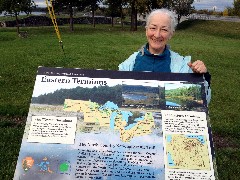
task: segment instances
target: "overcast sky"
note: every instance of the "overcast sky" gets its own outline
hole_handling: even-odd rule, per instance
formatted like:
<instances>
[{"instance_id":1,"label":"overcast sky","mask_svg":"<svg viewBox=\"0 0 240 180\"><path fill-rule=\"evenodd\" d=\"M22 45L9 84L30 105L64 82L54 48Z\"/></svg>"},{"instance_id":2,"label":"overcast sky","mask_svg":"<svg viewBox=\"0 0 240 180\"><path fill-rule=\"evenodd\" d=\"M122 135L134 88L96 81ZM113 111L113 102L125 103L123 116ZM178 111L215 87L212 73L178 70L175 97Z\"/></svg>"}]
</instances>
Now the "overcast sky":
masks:
<instances>
[{"instance_id":1,"label":"overcast sky","mask_svg":"<svg viewBox=\"0 0 240 180\"><path fill-rule=\"evenodd\" d=\"M226 7L231 6L232 8L233 4L233 1L235 0L194 0L196 1L192 4L196 7L195 8L199 10L200 9L207 9L212 10L214 6L215 8L215 9L219 11L223 11L225 8ZM46 5L45 0L35 0L35 1L38 5L40 7L45 7Z\"/></svg>"}]
</instances>

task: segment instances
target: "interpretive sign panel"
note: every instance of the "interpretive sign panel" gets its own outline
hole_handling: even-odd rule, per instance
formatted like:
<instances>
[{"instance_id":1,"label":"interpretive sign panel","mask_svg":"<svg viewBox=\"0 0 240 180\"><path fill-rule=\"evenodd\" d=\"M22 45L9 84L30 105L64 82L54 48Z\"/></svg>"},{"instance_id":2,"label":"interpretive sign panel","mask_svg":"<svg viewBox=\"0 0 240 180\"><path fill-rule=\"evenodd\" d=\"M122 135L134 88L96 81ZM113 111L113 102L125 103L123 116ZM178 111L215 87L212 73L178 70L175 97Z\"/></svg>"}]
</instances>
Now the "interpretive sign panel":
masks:
<instances>
[{"instance_id":1,"label":"interpretive sign panel","mask_svg":"<svg viewBox=\"0 0 240 180\"><path fill-rule=\"evenodd\" d=\"M134 180L144 179L148 180L171 179L215 179L213 162L214 156L212 141L209 135L211 131L207 122L208 117L205 93L204 80L201 75L191 74L163 73L137 72L127 72L113 71L39 67L28 115L14 178L14 180L31 180L35 179L44 180L52 179L61 180L88 179L121 180L129 179Z\"/></svg>"}]
</instances>

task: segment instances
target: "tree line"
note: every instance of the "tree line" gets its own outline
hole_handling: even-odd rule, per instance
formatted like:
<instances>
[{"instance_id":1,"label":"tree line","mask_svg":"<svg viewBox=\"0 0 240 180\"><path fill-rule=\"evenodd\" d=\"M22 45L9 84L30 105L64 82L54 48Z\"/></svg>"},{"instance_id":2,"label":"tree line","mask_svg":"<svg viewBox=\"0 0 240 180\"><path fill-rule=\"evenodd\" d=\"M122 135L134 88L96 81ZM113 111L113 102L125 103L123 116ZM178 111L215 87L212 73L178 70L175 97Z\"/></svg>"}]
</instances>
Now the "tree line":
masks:
<instances>
[{"instance_id":1,"label":"tree line","mask_svg":"<svg viewBox=\"0 0 240 180\"><path fill-rule=\"evenodd\" d=\"M70 30L73 31L73 15L74 11L79 11L79 12L83 11L87 9L92 13L93 26L95 27L95 23L94 19L96 10L101 9L106 16L114 17L120 17L122 24L124 17L129 16L131 20L131 31L137 31L137 15L145 15L154 9L161 8L166 8L174 10L177 14L178 21L180 21L181 16L190 14L194 8L192 5L195 0L52 0L53 7L56 13L61 12L65 12L69 14L69 18ZM18 26L18 16L20 12L24 12L29 15L37 6L33 0L0 0L0 14L4 11L7 13L15 16L16 20L17 28ZM19 27L17 30L19 34Z\"/></svg>"},{"instance_id":2,"label":"tree line","mask_svg":"<svg viewBox=\"0 0 240 180\"><path fill-rule=\"evenodd\" d=\"M226 7L223 12L223 15L228 16L239 16L240 18L240 0L234 0L233 5L233 7Z\"/></svg>"},{"instance_id":3,"label":"tree line","mask_svg":"<svg viewBox=\"0 0 240 180\"><path fill-rule=\"evenodd\" d=\"M159 87L142 86L140 85L123 85L122 88L123 93L132 93L137 92L152 93L159 94Z\"/></svg>"},{"instance_id":4,"label":"tree line","mask_svg":"<svg viewBox=\"0 0 240 180\"><path fill-rule=\"evenodd\" d=\"M129 16L131 21L131 31L136 31L138 22L137 21L137 16L140 15L144 16L154 9L163 8L167 8L175 11L177 15L178 24L182 16L188 15L194 12L194 8L193 4L194 0L46 0L52 2L54 9L56 13L62 12L66 12L69 16L70 31L73 31L73 14L75 10L81 12L87 10L91 12L92 16L92 23L95 28L95 12L100 9L106 16L110 16L113 20L114 17L120 17L120 22L123 27L123 19L127 16ZM18 16L20 12L24 12L29 15L37 6L33 0L0 0L0 14L4 11L9 14L15 15L16 20L17 30L19 34L18 20ZM228 7L225 10L228 14L240 16L240 0L234 0L233 4L233 8Z\"/></svg>"},{"instance_id":5,"label":"tree line","mask_svg":"<svg viewBox=\"0 0 240 180\"><path fill-rule=\"evenodd\" d=\"M175 89L167 90L165 91L165 95L169 97L192 97L196 100L201 100L202 98L201 86L195 85L197 86L183 87Z\"/></svg>"},{"instance_id":6,"label":"tree line","mask_svg":"<svg viewBox=\"0 0 240 180\"><path fill-rule=\"evenodd\" d=\"M31 103L43 104L56 105L63 105L65 100L65 99L82 100L88 101L90 100L99 104L104 104L108 101L109 101L113 102L119 106L123 105L122 104L122 86L120 85L113 86L115 87L104 86L89 88L78 87L71 89L64 89L56 90L55 92L41 95L37 97L33 97Z\"/></svg>"}]
</instances>

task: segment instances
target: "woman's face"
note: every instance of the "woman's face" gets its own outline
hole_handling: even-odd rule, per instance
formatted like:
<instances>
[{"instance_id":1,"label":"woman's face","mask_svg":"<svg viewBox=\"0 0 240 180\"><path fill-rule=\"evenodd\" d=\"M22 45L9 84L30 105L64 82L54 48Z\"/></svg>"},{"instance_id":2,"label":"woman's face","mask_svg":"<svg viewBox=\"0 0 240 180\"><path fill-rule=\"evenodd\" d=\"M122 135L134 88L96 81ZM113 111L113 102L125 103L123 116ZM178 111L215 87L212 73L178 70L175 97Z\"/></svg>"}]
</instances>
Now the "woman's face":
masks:
<instances>
[{"instance_id":1,"label":"woman's face","mask_svg":"<svg viewBox=\"0 0 240 180\"><path fill-rule=\"evenodd\" d=\"M163 52L168 41L172 36L172 33L170 25L171 25L170 19L168 15L162 13L160 14L156 14L151 17L149 24L146 28L146 35L149 45L149 49L150 53L155 54L160 54Z\"/></svg>"}]
</instances>

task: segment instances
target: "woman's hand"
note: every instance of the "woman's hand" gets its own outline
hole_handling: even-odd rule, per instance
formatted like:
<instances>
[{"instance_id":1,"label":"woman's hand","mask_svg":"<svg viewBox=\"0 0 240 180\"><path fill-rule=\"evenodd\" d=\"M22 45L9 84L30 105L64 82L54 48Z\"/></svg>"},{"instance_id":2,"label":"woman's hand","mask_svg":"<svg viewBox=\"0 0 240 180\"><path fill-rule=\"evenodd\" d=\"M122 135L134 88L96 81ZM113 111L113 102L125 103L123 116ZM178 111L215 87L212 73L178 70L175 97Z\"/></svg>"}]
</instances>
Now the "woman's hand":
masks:
<instances>
[{"instance_id":1,"label":"woman's hand","mask_svg":"<svg viewBox=\"0 0 240 180\"><path fill-rule=\"evenodd\" d=\"M198 73L206 73L207 71L207 69L205 65L201 60L198 60L192 63L190 62L189 61L188 65L192 70L193 72Z\"/></svg>"}]
</instances>

